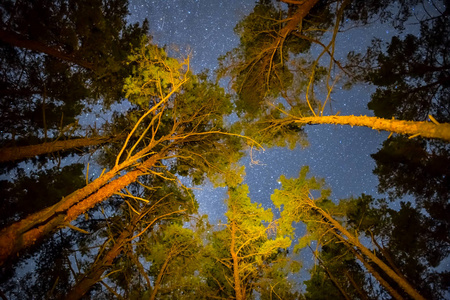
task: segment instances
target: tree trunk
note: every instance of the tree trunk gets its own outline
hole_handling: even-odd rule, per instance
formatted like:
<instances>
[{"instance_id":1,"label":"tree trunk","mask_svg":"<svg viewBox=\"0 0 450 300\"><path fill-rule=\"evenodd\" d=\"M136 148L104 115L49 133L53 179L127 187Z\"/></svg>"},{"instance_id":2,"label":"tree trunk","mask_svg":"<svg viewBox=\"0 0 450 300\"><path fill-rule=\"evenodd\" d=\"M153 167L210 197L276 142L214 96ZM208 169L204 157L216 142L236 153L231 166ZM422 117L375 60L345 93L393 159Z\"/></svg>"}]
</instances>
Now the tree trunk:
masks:
<instances>
[{"instance_id":1,"label":"tree trunk","mask_svg":"<svg viewBox=\"0 0 450 300\"><path fill-rule=\"evenodd\" d=\"M109 142L118 138L116 137L93 137L91 138L80 138L60 141L50 142L40 144L25 146L17 147L13 147L0 149L0 162L4 162L11 161L38 156L44 154L50 153L58 151L63 151L71 149L90 146L97 145Z\"/></svg>"},{"instance_id":2,"label":"tree trunk","mask_svg":"<svg viewBox=\"0 0 450 300\"><path fill-rule=\"evenodd\" d=\"M340 292L343 297L347 300L351 300L350 299L346 292L341 285L337 280L332 274L325 264L323 262L315 253L311 248L311 252L312 251L314 256L318 259L320 264L323 268L328 276L335 286Z\"/></svg>"},{"instance_id":3,"label":"tree trunk","mask_svg":"<svg viewBox=\"0 0 450 300\"><path fill-rule=\"evenodd\" d=\"M81 279L77 281L77 282L67 295L65 299L73 300L82 298L91 288L95 284L101 280L103 274L113 263L115 259L122 251L126 243L130 242L139 235L133 236L136 226L141 219L144 214L145 216L145 208L137 214L133 215L133 217L130 221L128 226L123 230L117 239L111 239L115 242L113 246L103 258L99 259L100 253L97 257L94 264L90 269L88 273L84 274ZM160 271L157 279L155 283L151 298L150 299L154 300L163 277L166 268L173 256L173 252L170 252ZM162 217L172 214L170 213L156 217L155 217L151 224L153 224ZM143 273L145 274L143 267L137 259L136 259L141 268ZM150 288L150 282L147 276L146 277ZM175 211L172 213L176 213L180 211ZM133 251L131 245L130 249Z\"/></svg>"},{"instance_id":4,"label":"tree trunk","mask_svg":"<svg viewBox=\"0 0 450 300\"><path fill-rule=\"evenodd\" d=\"M9 44L17 47L31 50L37 52L44 53L48 55L52 56L61 60L71 62L89 70L94 70L94 65L91 63L79 58L73 54L68 54L60 51L54 48L48 46L38 41L33 40L29 40L14 32L9 31L0 29L0 40Z\"/></svg>"},{"instance_id":5,"label":"tree trunk","mask_svg":"<svg viewBox=\"0 0 450 300\"><path fill-rule=\"evenodd\" d=\"M36 241L41 239L46 235L60 227L64 227L69 222L75 219L81 214L108 198L118 191L137 180L138 177L144 174L160 160L164 157L168 148L165 149L154 155L149 158L133 170L122 176L112 181L109 181L121 170L128 166L133 161L127 161L122 164L115 167L110 171L92 182L85 187L76 191L56 204L31 215L3 229L0 233L0 266L11 256L16 254L21 250L33 245Z\"/></svg>"},{"instance_id":6,"label":"tree trunk","mask_svg":"<svg viewBox=\"0 0 450 300\"><path fill-rule=\"evenodd\" d=\"M375 278L386 290L393 298L399 300L403 300L404 298L385 280L383 278L363 257L363 256L356 251L352 246L346 243L348 247L353 253L363 264L366 268Z\"/></svg>"},{"instance_id":7,"label":"tree trunk","mask_svg":"<svg viewBox=\"0 0 450 300\"><path fill-rule=\"evenodd\" d=\"M359 242L358 238L349 233L345 228L330 215L325 211L314 205L314 203L310 203L309 205L324 217L327 221L331 223L334 228L341 232L347 239L341 236L342 240L356 247L365 255L376 264L391 278L406 292L414 299L426 300L425 298L418 293L407 281L398 275L388 266L367 248ZM338 233L337 235L339 238L340 236Z\"/></svg>"},{"instance_id":8,"label":"tree trunk","mask_svg":"<svg viewBox=\"0 0 450 300\"><path fill-rule=\"evenodd\" d=\"M243 295L241 280L239 272L239 259L237 254L235 250L236 226L235 222L233 220L231 223L231 239L230 252L232 257L233 263L233 271L234 287L236 300L244 300Z\"/></svg>"},{"instance_id":9,"label":"tree trunk","mask_svg":"<svg viewBox=\"0 0 450 300\"><path fill-rule=\"evenodd\" d=\"M367 295L355 281L351 275L347 270L344 270L344 272L347 278L353 287L357 292L360 296L362 300L369 300L368 296Z\"/></svg>"},{"instance_id":10,"label":"tree trunk","mask_svg":"<svg viewBox=\"0 0 450 300\"><path fill-rule=\"evenodd\" d=\"M100 281L103 274L113 263L114 259L121 253L124 245L128 240L132 234L135 222L134 222L123 231L118 238L114 240L115 242L114 246L110 249L104 257L99 260L96 259L94 264L88 272L79 280L77 282L71 289L64 299L69 300L76 300L82 298L91 288L95 284Z\"/></svg>"},{"instance_id":11,"label":"tree trunk","mask_svg":"<svg viewBox=\"0 0 450 300\"><path fill-rule=\"evenodd\" d=\"M284 42L288 36L291 32L298 28L304 18L319 0L307 0L302 3L298 5L296 12L290 17L283 28L278 32L277 37L272 43L269 47L267 47L263 50L265 58L263 60L258 53L257 60L262 59L263 63L262 71L268 69L268 78L270 74L272 67L274 63L273 60L274 54L278 49L282 49Z\"/></svg>"},{"instance_id":12,"label":"tree trunk","mask_svg":"<svg viewBox=\"0 0 450 300\"><path fill-rule=\"evenodd\" d=\"M436 124L432 122L410 121L384 119L376 117L362 116L315 116L311 117L300 117L293 120L294 123L305 124L330 124L341 125L362 126L377 130L383 130L385 131L414 136L422 136L428 138L432 138L441 139L450 142L450 123Z\"/></svg>"},{"instance_id":13,"label":"tree trunk","mask_svg":"<svg viewBox=\"0 0 450 300\"><path fill-rule=\"evenodd\" d=\"M383 255L387 262L394 271L400 276L404 279L407 280L400 270L396 265L391 256L385 248L380 245L379 244L374 237L373 239L372 237L372 241L375 245L380 251L382 255Z\"/></svg>"},{"instance_id":14,"label":"tree trunk","mask_svg":"<svg viewBox=\"0 0 450 300\"><path fill-rule=\"evenodd\" d=\"M346 300L350 300L350 299L346 292L340 284L334 277L331 273L326 266L322 265L326 272L328 276L335 286L339 290L341 294Z\"/></svg>"},{"instance_id":15,"label":"tree trunk","mask_svg":"<svg viewBox=\"0 0 450 300\"><path fill-rule=\"evenodd\" d=\"M150 297L150 300L155 300L160 286L162 281L163 276L167 267L169 263L172 258L172 254L170 253L169 253L161 268L161 269L158 274L157 278L154 284L153 290Z\"/></svg>"}]
</instances>

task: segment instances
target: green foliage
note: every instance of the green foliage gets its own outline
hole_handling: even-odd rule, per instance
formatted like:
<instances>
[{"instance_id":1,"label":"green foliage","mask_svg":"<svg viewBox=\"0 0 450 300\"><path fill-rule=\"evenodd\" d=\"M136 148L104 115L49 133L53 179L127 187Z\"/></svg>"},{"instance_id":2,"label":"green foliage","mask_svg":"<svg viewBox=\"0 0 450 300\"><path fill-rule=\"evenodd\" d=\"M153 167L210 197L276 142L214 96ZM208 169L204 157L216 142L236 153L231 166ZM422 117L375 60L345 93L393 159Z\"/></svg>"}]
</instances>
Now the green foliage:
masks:
<instances>
[{"instance_id":1,"label":"green foliage","mask_svg":"<svg viewBox=\"0 0 450 300\"><path fill-rule=\"evenodd\" d=\"M368 0L363 3L357 1L349 3L345 10L343 18L350 20L356 25L364 25L369 24L376 19L378 22L385 23L389 22L391 26L401 30L404 29L404 23L415 12L411 8L422 2L419 0L398 0L394 2L387 0Z\"/></svg>"},{"instance_id":2,"label":"green foliage","mask_svg":"<svg viewBox=\"0 0 450 300\"><path fill-rule=\"evenodd\" d=\"M330 299L345 299L336 287L331 280L328 279L326 273L323 270L319 271L315 271L311 279L305 282L306 287L306 291L305 298L308 299L319 299L323 300Z\"/></svg>"},{"instance_id":3,"label":"green foliage","mask_svg":"<svg viewBox=\"0 0 450 300\"><path fill-rule=\"evenodd\" d=\"M234 222L234 221L242 224L245 229L250 231L255 230L257 231L262 229L265 230L262 222L268 222L272 221L273 215L270 209L264 209L261 204L252 203L249 197L247 196L249 192L247 185L240 185L235 187L231 187L229 193L229 197L226 202L229 209L225 215L229 221Z\"/></svg>"},{"instance_id":4,"label":"green foliage","mask_svg":"<svg viewBox=\"0 0 450 300\"><path fill-rule=\"evenodd\" d=\"M171 89L175 89L185 77L182 73L183 65L175 59L167 56L165 50L155 45L149 43L147 38L143 36L140 47L134 50L132 54L128 56L127 64L131 64L133 66L131 75L125 79L124 86L125 97L132 103L136 104L145 110L151 107L151 101L157 99L162 99L168 95Z\"/></svg>"},{"instance_id":5,"label":"green foliage","mask_svg":"<svg viewBox=\"0 0 450 300\"><path fill-rule=\"evenodd\" d=\"M350 252L344 244L340 243L329 243L321 248L321 252L316 252L317 257L314 260L318 263L310 269L311 279L305 281L306 288L305 299L328 299L331 297L338 299L345 299L342 293L337 286L338 285L350 299L355 299L368 298L370 294L375 293L374 289L366 276L365 271L356 260L355 256Z\"/></svg>"},{"instance_id":6,"label":"green foliage","mask_svg":"<svg viewBox=\"0 0 450 300\"><path fill-rule=\"evenodd\" d=\"M133 194L149 202L125 197L126 203L122 200L121 204L112 217L108 218L106 226L97 232L93 238L93 242L101 238L108 239L103 246L103 254L96 258L93 264L86 267L87 272L96 268L104 268L101 258L106 257L109 249L118 244L122 247L122 254L116 257L113 264L105 272L111 272L109 279L113 285L122 290L124 296L128 299L140 299L151 296L152 287L161 271L160 285L173 287L175 295L179 287L182 293L190 290L196 283L196 279L193 273L198 267L195 261L200 254L199 250L202 243L197 233L183 226L189 219L189 214L195 214L198 206L191 191L182 189L174 181L167 181L161 178L141 177L140 184L135 184L127 188ZM143 186L151 187L143 190ZM161 289L166 295L167 290ZM151 282L149 286L147 279ZM124 232L128 234L123 236ZM135 237L139 234L139 238Z\"/></svg>"},{"instance_id":7,"label":"green foliage","mask_svg":"<svg viewBox=\"0 0 450 300\"><path fill-rule=\"evenodd\" d=\"M196 253L198 253L198 248L201 242L191 229L185 228L179 224L171 224L165 227L156 241L151 243L151 247L147 247L152 250L145 257L147 261L151 262L150 273L156 278L158 274L161 270L165 272L172 273L161 269L164 264L168 259L172 269L183 269L187 267L185 262L183 264L184 257L192 256Z\"/></svg>"},{"instance_id":8,"label":"green foliage","mask_svg":"<svg viewBox=\"0 0 450 300\"><path fill-rule=\"evenodd\" d=\"M387 192L392 199L399 198L406 194L412 194L418 199L420 204L426 206L432 206L432 202L443 203L449 198L450 194L448 176L450 169L443 167L449 165L448 146L439 143L428 145L426 141L422 140L413 140L402 137L395 137L385 141L382 148L376 153L372 155L377 165L374 170L374 174L378 175L380 181L379 188L380 192Z\"/></svg>"},{"instance_id":9,"label":"green foliage","mask_svg":"<svg viewBox=\"0 0 450 300\"><path fill-rule=\"evenodd\" d=\"M443 236L444 228L439 222L428 216L409 203L401 202L399 210L391 209L385 200L376 200L372 197L364 194L357 198L343 199L339 203L334 211L333 217L341 222L350 232L354 232L355 236L364 236L374 244L373 251L381 259L385 261L390 265L397 268L397 272L405 276L418 291L427 298L441 298L447 286L442 279L448 274L429 267L438 266L442 259L448 255L449 244ZM345 243L337 243L330 231L330 226L322 228L318 225L306 223L309 235L302 239L302 246L307 246L307 242L314 240L322 243L319 259L321 268L316 268L311 271L312 279L304 283L308 286L306 297L313 299L318 292L328 285L337 280L348 295L365 293L380 297L372 287L354 256L348 249ZM350 277L355 281L361 290L357 289L351 282ZM331 280L329 273L335 278ZM381 277L385 275L381 271Z\"/></svg>"},{"instance_id":10,"label":"green foliage","mask_svg":"<svg viewBox=\"0 0 450 300\"><path fill-rule=\"evenodd\" d=\"M377 161L376 173L380 176L380 190L389 192L392 199L411 193L418 198L417 206L402 202L398 211L368 195L333 202L323 180L308 176L308 167L302 168L298 178L280 177L281 186L271 197L275 207L281 210L281 218L274 221L274 213L248 198L248 186L242 184L246 170L237 163L243 155L241 133L267 146L293 147L307 144L303 129L292 122L293 118L311 115L310 108L302 95L310 87L310 106L316 111L322 107L315 95L321 93L319 81L326 79L330 70L314 62L309 53L313 39L319 40L332 24L335 2L319 1L308 16L281 39L281 33L296 12L297 5L275 5L273 1L259 1L252 12L235 27L240 39L240 46L222 57L218 77L231 76L231 85L238 97L234 99L204 74L194 75L189 71L188 62L169 57L164 49L152 44L146 34L146 25L126 25L127 4L125 0L103 1L39 1L5 1L0 6L13 32L73 56L70 60L25 51L6 44L0 45L6 76L1 76L2 108L10 115L0 121L7 143L45 132L57 135L61 127L74 122L83 108L82 100L104 99L105 107L125 96L133 106L129 111L113 117L109 132L128 132L149 109L158 108L137 126L126 152L142 137L133 154L158 139L153 154L168 146L167 157L149 171L154 173L127 187L126 192L142 199L115 195L102 207L77 220L77 225L92 234L68 241L61 232L60 241L53 238L46 244L37 269L42 281L25 288L16 298L55 297L66 293L71 278L65 253L77 253L83 260L76 268L87 272L93 268L104 268L109 284L126 299L148 299L158 284L157 299L204 299L233 297L235 268L249 299L257 293L261 299L300 299L289 276L300 271L301 263L290 260L288 249L294 234L293 223L304 222L308 231L293 248L296 252L318 241L316 252L319 263L311 272L311 279L306 282L306 299L343 298L335 283L340 283L350 298L365 298L357 288L363 288L372 297L383 296L372 289L370 279L344 242L336 242L339 233L320 212L325 212L356 236L373 239L373 253L396 267L429 299L441 298L448 286L448 273L435 270L449 254L447 215L448 179L441 166L448 165L448 149L442 145L390 139L374 157ZM448 120L448 66L439 62L447 60L448 17L444 15L421 23L422 36L394 37L386 51L375 41L369 52L370 63L375 57L379 66L356 75L379 86L369 106L380 116L425 120L430 112L441 122ZM45 208L84 184L81 165L30 173L18 172L16 183L0 181L4 197L2 226L32 212ZM228 187L226 222L216 231L201 218L196 225L186 223L199 207L191 191L178 186L178 177L189 177L194 184L201 184L206 176L217 186ZM368 1L365 5L353 0L342 16L364 24L376 13L382 11L381 20L392 17L384 11L391 1ZM121 146L111 144L106 148L100 163L111 167ZM121 253L109 264L99 264L114 245L122 245ZM236 111L242 118L228 129L224 117ZM404 22L406 4L418 1L399 1L399 21ZM91 296L113 296L96 285ZM100 240L105 242L98 251L91 250ZM354 61L363 58L354 54Z\"/></svg>"},{"instance_id":11,"label":"green foliage","mask_svg":"<svg viewBox=\"0 0 450 300\"><path fill-rule=\"evenodd\" d=\"M427 298L439 298L438 294L445 290L444 284L435 277L445 278L445 274L435 275L425 271L425 265L434 266L443 257L447 255L448 243L443 241L440 237L449 235L448 214L449 183L448 178L449 168L443 166L448 166L449 149L447 145L438 141L406 138L394 136L385 141L382 148L372 156L377 164L374 172L379 178L379 191L388 194L391 201L397 201L408 194L415 198L414 205L402 203L399 210L388 209L388 203L382 202L377 211L367 200L352 204L357 206L349 216L353 220L352 227L361 222L360 229L379 236L383 241L385 250L405 275L420 291ZM374 83L377 87L368 106L379 117L426 121L431 121L429 115L439 122L450 122L449 109L448 64L448 38L449 19L447 14L443 9L432 18L425 18L419 21L420 34L408 34L403 37L395 36L386 46L376 39L368 49L364 57L352 54L353 63L358 62L361 72L357 72L359 80ZM408 16L411 12L408 6L418 1L399 1L400 15ZM398 18L401 26L405 18ZM423 250L422 246L428 247L428 251ZM362 212L368 216L362 219Z\"/></svg>"},{"instance_id":12,"label":"green foliage","mask_svg":"<svg viewBox=\"0 0 450 300\"><path fill-rule=\"evenodd\" d=\"M318 180L314 177L306 178L309 171L309 166L304 166L301 170L298 178L287 179L283 174L279 180L281 183L282 189L276 189L272 195L271 198L275 206L280 209L282 207L279 229L280 234L291 236L293 235L293 230L292 223L301 221L306 222L313 221L320 217L315 215L315 214L308 202L312 202L317 206L327 210L333 209L335 208L332 202L326 199L332 194L330 190L324 188L325 183L323 179ZM306 238L302 239L302 244L307 244ZM316 197L312 198L315 193Z\"/></svg>"},{"instance_id":13,"label":"green foliage","mask_svg":"<svg viewBox=\"0 0 450 300\"><path fill-rule=\"evenodd\" d=\"M263 269L260 281L259 280L257 290L262 300L266 300L279 298L284 299L302 299L300 294L297 290L297 285L294 279L290 279L295 274L300 271L301 265L298 261L292 260L287 256L289 252L280 250L277 254L277 257L268 268Z\"/></svg>"},{"instance_id":14,"label":"green foliage","mask_svg":"<svg viewBox=\"0 0 450 300\"><path fill-rule=\"evenodd\" d=\"M247 136L250 137L265 147L288 147L293 150L296 146L306 147L308 144L305 133L302 127L291 122L291 117L285 114L301 116L308 115L309 108L304 105L299 105L294 107L289 111L285 113L286 109L283 104L280 103L276 106L268 106L266 111L261 115L257 121L254 121L243 118L244 120L238 123L235 123L232 129L235 132L242 133Z\"/></svg>"},{"instance_id":15,"label":"green foliage","mask_svg":"<svg viewBox=\"0 0 450 300\"><path fill-rule=\"evenodd\" d=\"M203 73L197 76L189 72L188 59L181 62L168 56L163 49L148 43L144 38L140 49L136 50L129 58L129 64L133 66L133 74L126 79L124 90L130 102L145 112L150 109L155 109L136 129L135 136L139 136L146 128L150 128L147 135L152 131L153 139L161 139L168 142L173 138L177 158L170 163L171 172L184 177L190 177L194 184L201 184L207 175L215 185L223 185L225 182L239 180L230 178L228 168L242 157L241 142L237 137L228 135L225 126L224 117L232 112L231 99L218 84L211 83ZM139 117L139 112L132 111L128 118L132 122ZM229 155L217 155L217 153L229 153Z\"/></svg>"},{"instance_id":16,"label":"green foliage","mask_svg":"<svg viewBox=\"0 0 450 300\"><path fill-rule=\"evenodd\" d=\"M67 254L66 249L70 248L76 241L78 236L67 233L62 233L57 236L52 237L45 241L34 255L33 259L35 264L32 270L25 264L22 265L24 269L22 276L18 276L17 280L9 281L5 282L8 271L8 266L2 265L2 277L0 281L3 291L8 291L9 296L13 299L29 299L36 298L37 295L42 296L42 298L55 299L60 295L70 289L72 282L72 275L67 263ZM29 258L32 257L28 255L25 257Z\"/></svg>"}]
</instances>

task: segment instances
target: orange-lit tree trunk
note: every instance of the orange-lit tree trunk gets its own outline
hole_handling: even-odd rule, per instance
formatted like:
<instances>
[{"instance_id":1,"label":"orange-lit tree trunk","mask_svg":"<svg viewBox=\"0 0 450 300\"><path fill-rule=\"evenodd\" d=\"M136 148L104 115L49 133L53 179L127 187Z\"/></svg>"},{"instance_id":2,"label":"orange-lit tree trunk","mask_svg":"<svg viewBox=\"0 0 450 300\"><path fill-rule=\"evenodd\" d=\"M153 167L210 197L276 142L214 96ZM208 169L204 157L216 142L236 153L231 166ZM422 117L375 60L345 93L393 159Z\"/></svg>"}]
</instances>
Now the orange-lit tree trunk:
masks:
<instances>
[{"instance_id":1,"label":"orange-lit tree trunk","mask_svg":"<svg viewBox=\"0 0 450 300\"><path fill-rule=\"evenodd\" d=\"M323 268L331 281L332 281L335 286L340 292L343 297L347 300L351 300L350 299L346 292L343 288L342 286L333 275L331 272L323 262L315 253L313 250L313 253L316 259L318 259L319 263Z\"/></svg>"},{"instance_id":2,"label":"orange-lit tree trunk","mask_svg":"<svg viewBox=\"0 0 450 300\"><path fill-rule=\"evenodd\" d=\"M45 143L33 145L6 148L0 149L0 162L12 161L27 158L33 157L58 151L63 151L71 149L98 145L106 143L111 141L117 139L117 137L93 137L89 138L79 138Z\"/></svg>"},{"instance_id":3,"label":"orange-lit tree trunk","mask_svg":"<svg viewBox=\"0 0 450 300\"><path fill-rule=\"evenodd\" d=\"M166 271L166 269L169 263L172 258L172 250L167 256L159 272L154 284L152 292L150 298L150 300L155 300L159 289L160 288L163 277Z\"/></svg>"},{"instance_id":4,"label":"orange-lit tree trunk","mask_svg":"<svg viewBox=\"0 0 450 300\"><path fill-rule=\"evenodd\" d=\"M13 46L47 54L56 58L66 61L71 62L89 70L94 70L94 65L89 62L79 58L73 53L65 53L55 48L49 46L37 41L31 40L26 39L14 32L9 31L0 29L0 40Z\"/></svg>"},{"instance_id":5,"label":"orange-lit tree trunk","mask_svg":"<svg viewBox=\"0 0 450 300\"><path fill-rule=\"evenodd\" d=\"M100 281L103 274L113 263L114 259L122 252L124 244L128 242L133 233L133 229L136 222L138 216L136 216L134 222L128 226L121 232L120 236L113 240L114 241L114 245L100 260L96 260L94 264L88 272L80 279L77 282L71 289L69 293L65 297L66 300L74 300L81 299L91 288L95 284Z\"/></svg>"},{"instance_id":6,"label":"orange-lit tree trunk","mask_svg":"<svg viewBox=\"0 0 450 300\"><path fill-rule=\"evenodd\" d=\"M236 243L236 230L237 230L236 226L235 221L231 221L231 238L230 251L233 263L233 271L234 287L236 300L245 300L244 296L243 289L241 281L239 263L239 258L235 248L236 248L235 241Z\"/></svg>"},{"instance_id":7,"label":"orange-lit tree trunk","mask_svg":"<svg viewBox=\"0 0 450 300\"><path fill-rule=\"evenodd\" d=\"M83 275L76 283L67 295L65 299L73 300L82 298L91 288L95 284L101 281L102 276L107 269L112 265L116 257L120 255L127 243L130 243L143 232L136 234L137 225L149 210L143 207L138 214L134 214L127 227L120 233L119 237L110 240L114 243L114 244L103 257L102 253L98 254L90 270ZM177 255L177 251L170 251L160 271L157 279L150 299L155 299L163 277L166 271L167 266L172 258ZM183 212L185 210L180 210L161 215L155 217L151 223L143 230L146 231L159 220L174 214ZM129 245L128 251L133 251L133 245ZM138 260L139 265L143 270L143 267ZM148 284L150 288L149 278L147 276ZM141 271L145 274L144 270Z\"/></svg>"},{"instance_id":8,"label":"orange-lit tree trunk","mask_svg":"<svg viewBox=\"0 0 450 300\"><path fill-rule=\"evenodd\" d=\"M284 40L292 31L296 29L298 25L302 22L303 18L305 17L318 1L319 0L309 0L305 1L302 1L301 5L299 0L298 4L299 6L296 11L296 12L291 18L284 28L279 32L279 37L276 43L279 44L280 42L282 43L281 39Z\"/></svg>"},{"instance_id":9,"label":"orange-lit tree trunk","mask_svg":"<svg viewBox=\"0 0 450 300\"><path fill-rule=\"evenodd\" d=\"M386 290L393 298L398 300L402 300L404 299L387 281L383 279L383 277L365 260L363 256L356 251L351 245L347 244L346 243L347 246L352 252L363 264L366 268L375 278Z\"/></svg>"},{"instance_id":10,"label":"orange-lit tree trunk","mask_svg":"<svg viewBox=\"0 0 450 300\"><path fill-rule=\"evenodd\" d=\"M379 130L414 136L422 136L428 138L432 138L441 139L450 142L450 123L444 123L440 124L432 122L409 121L384 119L383 118L364 116L313 116L311 117L294 117L291 121L285 123L310 124L327 124L344 125L368 127L375 130Z\"/></svg>"},{"instance_id":11,"label":"orange-lit tree trunk","mask_svg":"<svg viewBox=\"0 0 450 300\"><path fill-rule=\"evenodd\" d=\"M411 285L410 283L400 276L387 265L367 248L360 243L359 239L351 234L338 222L330 215L324 210L316 206L312 200L307 201L307 203L312 209L318 213L331 224L333 228L338 230L342 234L336 234L337 237L343 241L355 247L361 251L361 253L365 255L377 265L407 293L414 299L426 300Z\"/></svg>"},{"instance_id":12,"label":"orange-lit tree trunk","mask_svg":"<svg viewBox=\"0 0 450 300\"><path fill-rule=\"evenodd\" d=\"M344 272L347 278L353 287L357 292L360 296L362 300L369 300L369 299L367 295L355 281L350 273L346 270L344 270Z\"/></svg>"},{"instance_id":13,"label":"orange-lit tree trunk","mask_svg":"<svg viewBox=\"0 0 450 300\"><path fill-rule=\"evenodd\" d=\"M374 244L380 251L383 256L386 260L389 266L400 276L406 280L406 279L399 269L396 265L388 251L386 251L386 249L380 245L379 244L374 237L372 237L372 241Z\"/></svg>"},{"instance_id":14,"label":"orange-lit tree trunk","mask_svg":"<svg viewBox=\"0 0 450 300\"><path fill-rule=\"evenodd\" d=\"M144 174L160 160L165 156L166 149L150 157L132 171L118 178L111 181L119 171L130 165L131 161L126 161L122 164L115 167L110 171L92 182L85 187L76 191L56 204L31 215L3 229L0 233L0 265L2 265L9 257L30 246L58 228L63 227L83 213L97 204L107 199L115 193L132 183L136 181L138 177Z\"/></svg>"}]
</instances>

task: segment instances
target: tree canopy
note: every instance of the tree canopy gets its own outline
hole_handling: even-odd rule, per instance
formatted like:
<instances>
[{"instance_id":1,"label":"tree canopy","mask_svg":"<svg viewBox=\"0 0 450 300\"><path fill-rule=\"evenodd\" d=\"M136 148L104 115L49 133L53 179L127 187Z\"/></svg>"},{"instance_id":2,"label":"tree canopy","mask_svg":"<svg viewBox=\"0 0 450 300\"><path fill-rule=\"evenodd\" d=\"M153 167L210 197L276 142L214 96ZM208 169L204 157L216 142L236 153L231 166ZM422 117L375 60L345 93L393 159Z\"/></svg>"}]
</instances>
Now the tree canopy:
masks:
<instances>
[{"instance_id":1,"label":"tree canopy","mask_svg":"<svg viewBox=\"0 0 450 300\"><path fill-rule=\"evenodd\" d=\"M149 22L134 23L127 0L87 1L83 0L39 1L3 1L0 5L0 175L1 198L0 203L0 298L5 299L85 299L89 298L150 299L445 299L450 293L450 273L445 263L450 253L450 185L449 8L444 1L434 1L432 14L421 0L378 1L260 0L234 27L239 43L218 59L216 71L193 72L190 54L155 43L149 33ZM326 124L366 127L391 133L377 149L372 149L373 173L378 179L378 193L354 195L349 187L347 197L339 200L325 180L316 175L314 161L308 166L298 166L298 177L280 176L277 187L262 199L249 188L244 163L248 156L254 165L253 150L308 147L307 126ZM369 116L340 115L332 110L336 90L352 90L357 86L374 87L367 106L374 114ZM342 49L341 35L350 30L369 30L374 22L389 24L396 34L388 41L375 38L359 52ZM195 191L208 183L227 192L222 198L225 211L214 224L203 212Z\"/></svg>"}]
</instances>

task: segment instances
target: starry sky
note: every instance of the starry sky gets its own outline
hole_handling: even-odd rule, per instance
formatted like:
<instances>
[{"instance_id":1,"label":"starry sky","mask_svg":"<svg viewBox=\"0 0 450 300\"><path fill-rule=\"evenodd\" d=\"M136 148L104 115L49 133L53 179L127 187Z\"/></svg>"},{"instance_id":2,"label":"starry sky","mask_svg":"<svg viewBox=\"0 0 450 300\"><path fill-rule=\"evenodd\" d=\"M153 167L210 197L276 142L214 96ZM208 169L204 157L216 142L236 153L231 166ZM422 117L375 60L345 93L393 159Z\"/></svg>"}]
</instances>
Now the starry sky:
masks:
<instances>
[{"instance_id":1,"label":"starry sky","mask_svg":"<svg viewBox=\"0 0 450 300\"><path fill-rule=\"evenodd\" d=\"M375 163L369 155L376 152L388 135L386 132L379 132L366 128L352 128L348 126L321 125L306 127L309 144L307 148L298 147L292 151L286 148L274 148L253 153L253 159L259 161L258 165L251 164L248 156L241 161L246 167L245 183L249 185L251 199L270 208L270 196L279 185L278 178L283 174L288 177L297 177L302 166L306 165L310 166L310 175L324 178L333 192L333 199L346 198L364 193L376 196L378 180L372 173ZM217 58L238 45L238 39L233 30L238 21L251 12L255 4L255 0L177 0L157 1L135 0L130 2L129 22L140 22L146 17L149 21L151 34L155 43L161 46L173 47L192 54L191 67L196 72L206 69L215 70L217 66ZM374 36L389 41L393 34L388 25L377 24L369 28L350 30L340 34L337 41L337 58L344 58L349 50L364 51ZM337 89L333 95L333 113L361 115L373 115L366 106L375 87L357 86L349 92ZM200 212L208 214L213 224L224 219L223 214L225 210L224 200L226 196L223 188L215 189L208 182L195 192L200 205Z\"/></svg>"},{"instance_id":2,"label":"starry sky","mask_svg":"<svg viewBox=\"0 0 450 300\"><path fill-rule=\"evenodd\" d=\"M251 201L260 203L267 208L272 208L276 218L279 212L273 207L270 197L274 190L281 187L278 180L281 175L291 178L297 177L302 166L308 165L310 169L309 175L324 178L332 193L331 198L335 201L353 196L358 197L363 193L371 195L375 198L382 198L387 196L377 192L378 179L372 172L376 165L370 155L377 152L390 134L386 132L379 132L368 128L330 125L305 126L308 138L309 146L305 148L298 147L293 150L286 148L273 148L251 153L254 161L259 161L258 165L252 164L249 156L244 157L241 162L247 168L244 183L248 184ZM195 73L207 69L213 71L218 67L217 58L236 47L240 41L233 31L236 24L253 10L256 0L167 0L163 1L131 0L129 22L142 22L146 17L149 21L150 31L154 42L160 46L165 46L183 55L191 54L191 68ZM403 36L410 33L418 35L420 29L415 20L408 20L406 29L402 32L397 32L388 24L373 23L362 28L353 28L339 33L336 42L335 58L343 61L349 51L364 52L375 37L386 43L395 35ZM328 109L328 114L353 115L364 115L373 116L373 112L366 108L372 94L375 90L375 86L357 85L350 90L334 89L332 96L332 108ZM208 214L211 225L226 222L225 211L226 188L215 188L208 182L199 187L195 187L194 192L199 203L199 214ZM303 250L298 257L304 266L299 274L289 275L300 284L300 289L305 289L300 283L310 277L308 270L314 265L314 258L309 251ZM299 239L304 233L305 227L298 223L295 236ZM433 14L434 9L432 3L425 3L428 13ZM389 205L394 208L399 206L399 201ZM420 16L420 12L414 11L416 17Z\"/></svg>"}]
</instances>

